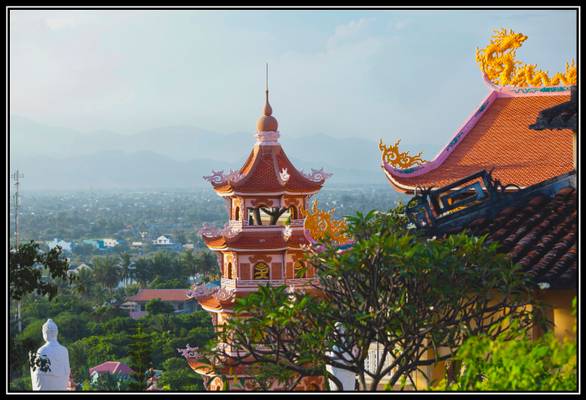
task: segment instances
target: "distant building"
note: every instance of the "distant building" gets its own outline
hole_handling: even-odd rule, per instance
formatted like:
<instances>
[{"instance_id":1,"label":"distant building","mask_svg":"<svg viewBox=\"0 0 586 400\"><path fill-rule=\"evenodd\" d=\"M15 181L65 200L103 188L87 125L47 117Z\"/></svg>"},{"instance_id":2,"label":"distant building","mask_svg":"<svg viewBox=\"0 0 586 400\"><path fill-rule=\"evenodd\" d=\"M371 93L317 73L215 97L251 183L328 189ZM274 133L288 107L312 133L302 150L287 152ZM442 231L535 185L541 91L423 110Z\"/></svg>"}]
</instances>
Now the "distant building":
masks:
<instances>
[{"instance_id":1,"label":"distant building","mask_svg":"<svg viewBox=\"0 0 586 400\"><path fill-rule=\"evenodd\" d=\"M90 245L96 248L97 249L101 249L105 248L103 241L94 239L86 239L81 242L84 244Z\"/></svg>"},{"instance_id":2,"label":"distant building","mask_svg":"<svg viewBox=\"0 0 586 400\"><path fill-rule=\"evenodd\" d=\"M155 245L169 245L173 244L169 238L163 235L160 236L152 242Z\"/></svg>"},{"instance_id":3,"label":"distant building","mask_svg":"<svg viewBox=\"0 0 586 400\"><path fill-rule=\"evenodd\" d=\"M108 248L112 248L117 246L120 244L117 239L107 238L106 239L102 239L104 247Z\"/></svg>"},{"instance_id":4,"label":"distant building","mask_svg":"<svg viewBox=\"0 0 586 400\"><path fill-rule=\"evenodd\" d=\"M192 243L187 243L182 246L183 249L189 250L193 250L194 248L194 244Z\"/></svg>"},{"instance_id":5,"label":"distant building","mask_svg":"<svg viewBox=\"0 0 586 400\"><path fill-rule=\"evenodd\" d=\"M141 247L143 246L143 242L139 241L134 241L136 242L131 242L131 247Z\"/></svg>"},{"instance_id":6,"label":"distant building","mask_svg":"<svg viewBox=\"0 0 586 400\"><path fill-rule=\"evenodd\" d=\"M173 307L176 313L189 313L194 311L198 308L197 304L194 300L187 297L188 289L141 289L136 295L128 297L126 302L122 304L121 308L129 310L131 317L136 319L146 315L146 303L151 300L156 299L170 303Z\"/></svg>"},{"instance_id":7,"label":"distant building","mask_svg":"<svg viewBox=\"0 0 586 400\"><path fill-rule=\"evenodd\" d=\"M129 366L120 362L114 361L107 361L103 363L89 369L90 381L91 383L95 383L99 376L104 374L108 374L118 375L123 378L129 378L134 372Z\"/></svg>"},{"instance_id":8,"label":"distant building","mask_svg":"<svg viewBox=\"0 0 586 400\"><path fill-rule=\"evenodd\" d=\"M50 241L46 242L47 246L51 249L55 248L57 246L61 247L62 250L66 251L71 252L72 242L69 242L55 238L53 241Z\"/></svg>"},{"instance_id":9,"label":"distant building","mask_svg":"<svg viewBox=\"0 0 586 400\"><path fill-rule=\"evenodd\" d=\"M69 270L69 273L77 274L82 270L86 270L91 271L92 269L91 267L84 263L82 263L76 267Z\"/></svg>"}]
</instances>

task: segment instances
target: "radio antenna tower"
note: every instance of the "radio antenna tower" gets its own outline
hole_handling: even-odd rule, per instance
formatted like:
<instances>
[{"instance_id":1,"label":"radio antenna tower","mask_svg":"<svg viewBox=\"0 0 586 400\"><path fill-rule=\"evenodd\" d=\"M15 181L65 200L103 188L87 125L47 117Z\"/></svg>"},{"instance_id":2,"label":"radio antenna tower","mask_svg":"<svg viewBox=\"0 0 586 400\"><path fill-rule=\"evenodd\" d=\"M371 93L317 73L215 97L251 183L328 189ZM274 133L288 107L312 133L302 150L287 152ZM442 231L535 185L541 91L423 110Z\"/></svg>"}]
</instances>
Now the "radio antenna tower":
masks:
<instances>
[{"instance_id":1,"label":"radio antenna tower","mask_svg":"<svg viewBox=\"0 0 586 400\"><path fill-rule=\"evenodd\" d=\"M17 169L12 176L14 182L15 188L14 201L15 223L15 248L18 250L20 240L19 233L19 204L20 196L19 192L20 188L20 179L25 176Z\"/></svg>"},{"instance_id":2,"label":"radio antenna tower","mask_svg":"<svg viewBox=\"0 0 586 400\"><path fill-rule=\"evenodd\" d=\"M19 236L19 217L20 183L20 179L25 176L17 169L12 176L14 183L15 187L14 202L15 224L15 249L18 250L19 246L20 237ZM22 332L21 304L19 300L17 303L17 315L18 331Z\"/></svg>"}]
</instances>

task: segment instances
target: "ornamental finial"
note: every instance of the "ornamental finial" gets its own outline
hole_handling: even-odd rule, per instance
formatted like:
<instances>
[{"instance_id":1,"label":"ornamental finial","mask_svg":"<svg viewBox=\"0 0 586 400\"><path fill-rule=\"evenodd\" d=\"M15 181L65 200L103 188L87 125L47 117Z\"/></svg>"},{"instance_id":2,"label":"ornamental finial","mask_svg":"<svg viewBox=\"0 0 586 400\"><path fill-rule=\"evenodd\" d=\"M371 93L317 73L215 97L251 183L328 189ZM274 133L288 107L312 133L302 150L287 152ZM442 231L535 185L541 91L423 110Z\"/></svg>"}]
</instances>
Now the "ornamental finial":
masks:
<instances>
[{"instance_id":1,"label":"ornamental finial","mask_svg":"<svg viewBox=\"0 0 586 400\"><path fill-rule=\"evenodd\" d=\"M266 63L265 80L265 103L263 111L263 115L258 119L257 124L257 132L276 132L278 129L278 123L276 119L272 115L272 108L269 102L268 76L268 63Z\"/></svg>"},{"instance_id":2,"label":"ornamental finial","mask_svg":"<svg viewBox=\"0 0 586 400\"><path fill-rule=\"evenodd\" d=\"M524 87L531 86L536 87L564 85L575 85L577 80L577 69L574 61L567 63L564 73L559 72L550 77L546 71L541 70L534 64L526 64L516 59L516 52L528 37L526 35L503 28L495 31L490 42L485 48L476 50L476 61L479 65L483 73L489 81L498 86L509 86Z\"/></svg>"}]
</instances>

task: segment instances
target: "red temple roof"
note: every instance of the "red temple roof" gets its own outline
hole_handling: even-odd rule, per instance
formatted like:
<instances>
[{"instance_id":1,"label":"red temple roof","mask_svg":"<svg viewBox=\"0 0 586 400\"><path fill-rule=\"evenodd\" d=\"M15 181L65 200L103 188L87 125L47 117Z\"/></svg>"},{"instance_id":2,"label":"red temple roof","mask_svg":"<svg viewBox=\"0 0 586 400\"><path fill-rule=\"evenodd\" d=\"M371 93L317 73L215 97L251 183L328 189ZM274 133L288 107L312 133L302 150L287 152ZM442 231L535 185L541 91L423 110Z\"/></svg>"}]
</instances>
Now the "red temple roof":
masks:
<instances>
[{"instance_id":1,"label":"red temple roof","mask_svg":"<svg viewBox=\"0 0 586 400\"><path fill-rule=\"evenodd\" d=\"M384 162L382 166L387 178L396 189L403 192L412 193L416 187L442 187L481 170L490 170L494 168L493 176L505 184L515 184L521 187L527 187L573 170L573 156L572 133L571 129L534 131L529 128L535 121L542 110L567 102L570 98L569 88L555 88L546 88L494 89L472 116L434 160L419 167L404 170L396 169Z\"/></svg>"},{"instance_id":2,"label":"red temple roof","mask_svg":"<svg viewBox=\"0 0 586 400\"><path fill-rule=\"evenodd\" d=\"M89 374L91 375L96 372L97 373L102 373L118 374L131 375L134 371L129 367L125 364L115 361L107 361L103 363L89 369Z\"/></svg>"},{"instance_id":3,"label":"red temple roof","mask_svg":"<svg viewBox=\"0 0 586 400\"><path fill-rule=\"evenodd\" d=\"M214 189L220 193L236 192L245 194L260 193L281 193L285 192L296 193L312 193L318 191L323 185L325 178L320 180L313 180L306 177L294 167L279 144L274 145L255 145L244 165L238 172L243 176L236 180L228 180L219 184L214 184ZM281 176L284 170L288 176L287 180L282 179Z\"/></svg>"}]
</instances>

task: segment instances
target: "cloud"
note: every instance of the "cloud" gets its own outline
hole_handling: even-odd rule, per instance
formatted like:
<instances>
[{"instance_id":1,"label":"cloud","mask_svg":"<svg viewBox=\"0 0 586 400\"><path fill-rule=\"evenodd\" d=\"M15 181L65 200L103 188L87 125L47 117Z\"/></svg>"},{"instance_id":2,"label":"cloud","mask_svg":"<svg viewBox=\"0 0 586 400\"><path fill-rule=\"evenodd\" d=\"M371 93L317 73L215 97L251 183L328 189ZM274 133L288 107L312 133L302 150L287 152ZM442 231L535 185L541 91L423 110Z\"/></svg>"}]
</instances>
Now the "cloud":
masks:
<instances>
[{"instance_id":1,"label":"cloud","mask_svg":"<svg viewBox=\"0 0 586 400\"><path fill-rule=\"evenodd\" d=\"M392 21L390 25L392 29L396 31L400 31L402 30L411 24L412 23L408 20L400 20L396 21Z\"/></svg>"},{"instance_id":2,"label":"cloud","mask_svg":"<svg viewBox=\"0 0 586 400\"><path fill-rule=\"evenodd\" d=\"M87 22L87 18L85 18L79 15L61 15L59 16L54 16L45 18L45 23L48 28L52 30L69 29L75 28L82 25Z\"/></svg>"},{"instance_id":3,"label":"cloud","mask_svg":"<svg viewBox=\"0 0 586 400\"><path fill-rule=\"evenodd\" d=\"M346 24L338 25L335 29L334 34L327 39L327 47L329 48L334 47L340 44L357 38L361 36L372 20L371 18L361 18L356 20L352 20Z\"/></svg>"}]
</instances>

